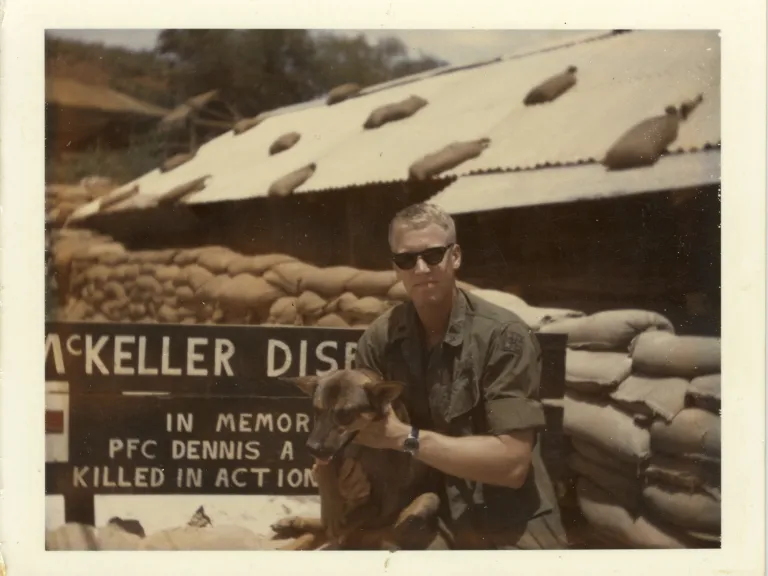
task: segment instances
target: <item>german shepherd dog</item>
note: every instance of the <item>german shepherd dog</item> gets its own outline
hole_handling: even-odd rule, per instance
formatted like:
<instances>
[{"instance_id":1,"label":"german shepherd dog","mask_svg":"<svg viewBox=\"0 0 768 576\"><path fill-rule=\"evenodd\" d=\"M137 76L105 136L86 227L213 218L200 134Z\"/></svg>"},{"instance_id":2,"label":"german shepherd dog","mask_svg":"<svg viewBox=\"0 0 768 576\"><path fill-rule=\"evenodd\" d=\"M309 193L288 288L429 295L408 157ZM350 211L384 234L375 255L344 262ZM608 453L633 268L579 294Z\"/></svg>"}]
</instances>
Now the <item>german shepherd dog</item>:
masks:
<instances>
[{"instance_id":1,"label":"german shepherd dog","mask_svg":"<svg viewBox=\"0 0 768 576\"><path fill-rule=\"evenodd\" d=\"M375 449L352 443L355 435L373 420L384 418L389 404L403 422L410 423L408 413L400 397L403 387L402 383L385 381L369 370L338 370L328 375L280 379L297 386L312 399L315 422L305 445L315 460L314 472L319 489L321 508L321 518L287 517L272 525L276 539L294 538L283 550L331 549L346 550L447 549L447 540L438 526L439 497L433 492L420 492L429 469L406 452Z\"/></svg>"}]
</instances>

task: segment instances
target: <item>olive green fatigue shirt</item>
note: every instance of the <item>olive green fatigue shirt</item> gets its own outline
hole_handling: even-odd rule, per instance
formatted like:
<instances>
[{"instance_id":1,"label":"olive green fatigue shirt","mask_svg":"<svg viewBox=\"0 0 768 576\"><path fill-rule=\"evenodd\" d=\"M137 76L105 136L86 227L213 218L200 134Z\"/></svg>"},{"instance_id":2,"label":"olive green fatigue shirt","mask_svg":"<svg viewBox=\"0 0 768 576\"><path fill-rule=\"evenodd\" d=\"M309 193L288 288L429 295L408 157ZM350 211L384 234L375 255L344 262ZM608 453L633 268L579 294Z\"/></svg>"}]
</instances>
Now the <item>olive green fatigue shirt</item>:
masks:
<instances>
[{"instance_id":1,"label":"olive green fatigue shirt","mask_svg":"<svg viewBox=\"0 0 768 576\"><path fill-rule=\"evenodd\" d=\"M354 367L371 369L386 379L402 382L405 386L403 397L414 426L454 437L485 434L501 435L527 428L539 429L545 425L544 410L538 398L541 372L541 349L536 337L526 323L513 313L458 288L446 334L442 342L431 350L425 349L422 325L411 302L399 304L375 320L359 339ZM446 505L445 520L454 532L471 534L484 540L501 533L520 533L532 519L554 512L557 536L562 537L556 497L540 453L539 433L537 429L531 467L524 485L518 489L482 484L442 474L433 469L432 485L424 489L437 490ZM542 543L538 547L561 547L562 542ZM501 543L487 547L505 547Z\"/></svg>"}]
</instances>

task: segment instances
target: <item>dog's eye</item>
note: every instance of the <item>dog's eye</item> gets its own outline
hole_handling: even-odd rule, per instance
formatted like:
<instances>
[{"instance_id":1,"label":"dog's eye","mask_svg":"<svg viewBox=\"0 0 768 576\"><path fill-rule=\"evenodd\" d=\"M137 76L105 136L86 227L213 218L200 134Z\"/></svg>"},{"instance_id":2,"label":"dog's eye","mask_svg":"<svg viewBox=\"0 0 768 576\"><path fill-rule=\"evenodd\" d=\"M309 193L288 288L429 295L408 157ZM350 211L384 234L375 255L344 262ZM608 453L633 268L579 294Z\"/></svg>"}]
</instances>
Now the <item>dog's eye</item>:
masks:
<instances>
[{"instance_id":1,"label":"dog's eye","mask_svg":"<svg viewBox=\"0 0 768 576\"><path fill-rule=\"evenodd\" d=\"M339 410L334 413L334 418L337 424L341 426L347 426L353 423L355 419L355 415L351 411L345 410Z\"/></svg>"}]
</instances>

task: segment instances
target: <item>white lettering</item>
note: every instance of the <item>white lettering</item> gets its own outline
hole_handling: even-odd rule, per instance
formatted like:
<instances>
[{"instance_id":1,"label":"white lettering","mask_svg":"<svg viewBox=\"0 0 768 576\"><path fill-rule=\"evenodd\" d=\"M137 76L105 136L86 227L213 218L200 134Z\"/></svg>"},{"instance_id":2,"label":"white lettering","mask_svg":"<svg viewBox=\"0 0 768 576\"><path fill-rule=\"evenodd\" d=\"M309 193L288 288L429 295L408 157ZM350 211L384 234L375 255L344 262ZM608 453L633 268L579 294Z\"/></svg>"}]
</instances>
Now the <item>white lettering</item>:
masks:
<instances>
[{"instance_id":1,"label":"white lettering","mask_svg":"<svg viewBox=\"0 0 768 576\"><path fill-rule=\"evenodd\" d=\"M132 375L136 372L133 367L123 365L122 362L131 360L131 355L130 351L124 351L121 347L125 344L129 344L135 342L135 336L130 336L120 335L115 337L114 356L114 374L119 375Z\"/></svg>"},{"instance_id":2,"label":"white lettering","mask_svg":"<svg viewBox=\"0 0 768 576\"><path fill-rule=\"evenodd\" d=\"M294 460L294 455L292 442L288 441L285 441L280 456L280 460L285 460L287 456L289 460Z\"/></svg>"},{"instance_id":3,"label":"white lettering","mask_svg":"<svg viewBox=\"0 0 768 576\"><path fill-rule=\"evenodd\" d=\"M292 361L292 354L290 348L284 343L278 340L270 339L268 342L268 358L267 377L279 377L289 370ZM275 364L275 353L278 348L285 353L285 359L281 367L277 368Z\"/></svg>"},{"instance_id":4,"label":"white lettering","mask_svg":"<svg viewBox=\"0 0 768 576\"><path fill-rule=\"evenodd\" d=\"M268 468L249 468L250 472L259 475L258 482L258 486L263 488L264 480L264 474L271 472Z\"/></svg>"},{"instance_id":5,"label":"white lettering","mask_svg":"<svg viewBox=\"0 0 768 576\"><path fill-rule=\"evenodd\" d=\"M301 471L297 469L292 469L288 472L287 477L288 483L291 487L295 488L301 486L303 482L304 477Z\"/></svg>"},{"instance_id":6,"label":"white lettering","mask_svg":"<svg viewBox=\"0 0 768 576\"><path fill-rule=\"evenodd\" d=\"M300 376L306 376L307 358L307 343L305 339L300 342L300 361L299 368Z\"/></svg>"},{"instance_id":7,"label":"white lettering","mask_svg":"<svg viewBox=\"0 0 768 576\"><path fill-rule=\"evenodd\" d=\"M219 414L217 418L216 432L220 432L223 426L228 431L234 432L236 428L235 418L233 414Z\"/></svg>"},{"instance_id":8,"label":"white lettering","mask_svg":"<svg viewBox=\"0 0 768 576\"><path fill-rule=\"evenodd\" d=\"M46 336L45 347L46 361L50 352L53 351L54 363L56 370L58 374L65 374L65 368L60 339L57 334L50 334Z\"/></svg>"},{"instance_id":9,"label":"white lettering","mask_svg":"<svg viewBox=\"0 0 768 576\"><path fill-rule=\"evenodd\" d=\"M217 474L215 482L215 487L229 487L229 477L225 468L220 468Z\"/></svg>"},{"instance_id":10,"label":"white lettering","mask_svg":"<svg viewBox=\"0 0 768 576\"><path fill-rule=\"evenodd\" d=\"M319 344L316 349L316 355L319 360L328 364L329 368L326 370L317 370L317 375L322 376L338 369L338 363L334 358L324 354L324 349L329 347L335 350L337 349L337 343L333 341L327 341Z\"/></svg>"},{"instance_id":11,"label":"white lettering","mask_svg":"<svg viewBox=\"0 0 768 576\"><path fill-rule=\"evenodd\" d=\"M195 346L200 345L205 345L209 342L207 338L189 338L187 344L188 344L187 357L187 374L190 376L208 376L208 371L204 368L195 368L195 362L201 362L205 359L204 354L195 352Z\"/></svg>"},{"instance_id":12,"label":"white lettering","mask_svg":"<svg viewBox=\"0 0 768 576\"><path fill-rule=\"evenodd\" d=\"M82 347L78 348L73 347L73 342L81 342L83 338L79 335L73 335L68 338L67 343L67 349L69 353L75 356L79 356L82 355Z\"/></svg>"},{"instance_id":13,"label":"white lettering","mask_svg":"<svg viewBox=\"0 0 768 576\"><path fill-rule=\"evenodd\" d=\"M122 440L118 438L111 438L109 441L109 455L110 459L114 459L116 453L122 450L124 445Z\"/></svg>"},{"instance_id":14,"label":"white lettering","mask_svg":"<svg viewBox=\"0 0 768 576\"><path fill-rule=\"evenodd\" d=\"M237 486L241 488L245 487L246 483L238 480L238 478L239 474L247 472L249 470L242 468L238 468L233 471L232 478L232 482Z\"/></svg>"},{"instance_id":15,"label":"white lettering","mask_svg":"<svg viewBox=\"0 0 768 576\"><path fill-rule=\"evenodd\" d=\"M356 342L347 342L345 349L345 369L349 370L353 367L354 359L356 354L357 344Z\"/></svg>"},{"instance_id":16,"label":"white lettering","mask_svg":"<svg viewBox=\"0 0 768 576\"><path fill-rule=\"evenodd\" d=\"M100 337L94 347L93 337L87 334L86 339L85 362L85 370L86 374L91 375L95 364L103 375L109 375L109 372L99 356L100 351L108 341L109 337L105 336Z\"/></svg>"},{"instance_id":17,"label":"white lettering","mask_svg":"<svg viewBox=\"0 0 768 576\"><path fill-rule=\"evenodd\" d=\"M309 415L300 413L296 415L296 432L304 432L309 433L309 426L310 420Z\"/></svg>"},{"instance_id":18,"label":"white lettering","mask_svg":"<svg viewBox=\"0 0 768 576\"><path fill-rule=\"evenodd\" d=\"M256 421L255 432L260 431L262 426L266 427L271 433L273 430L273 418L272 414L268 414L258 413L256 417Z\"/></svg>"},{"instance_id":19,"label":"white lettering","mask_svg":"<svg viewBox=\"0 0 768 576\"><path fill-rule=\"evenodd\" d=\"M138 375L158 375L158 368L151 368L146 366L146 337L142 336L139 337L138 354Z\"/></svg>"},{"instance_id":20,"label":"white lettering","mask_svg":"<svg viewBox=\"0 0 768 576\"><path fill-rule=\"evenodd\" d=\"M284 433L290 431L292 427L292 421L290 415L286 414L279 414L277 421L277 426L279 431Z\"/></svg>"},{"instance_id":21,"label":"white lettering","mask_svg":"<svg viewBox=\"0 0 768 576\"><path fill-rule=\"evenodd\" d=\"M234 375L233 371L229 363L229 361L235 353L235 348L233 343L227 339L216 339L215 356L215 375L219 377L222 373L222 367L229 377Z\"/></svg>"},{"instance_id":22,"label":"white lettering","mask_svg":"<svg viewBox=\"0 0 768 576\"><path fill-rule=\"evenodd\" d=\"M73 486L77 488L86 488L87 486L84 476L89 470L88 466L82 467L73 467Z\"/></svg>"},{"instance_id":23,"label":"white lettering","mask_svg":"<svg viewBox=\"0 0 768 576\"><path fill-rule=\"evenodd\" d=\"M162 351L161 373L164 375L175 376L179 376L182 372L180 368L170 368L170 337L163 337Z\"/></svg>"}]
</instances>

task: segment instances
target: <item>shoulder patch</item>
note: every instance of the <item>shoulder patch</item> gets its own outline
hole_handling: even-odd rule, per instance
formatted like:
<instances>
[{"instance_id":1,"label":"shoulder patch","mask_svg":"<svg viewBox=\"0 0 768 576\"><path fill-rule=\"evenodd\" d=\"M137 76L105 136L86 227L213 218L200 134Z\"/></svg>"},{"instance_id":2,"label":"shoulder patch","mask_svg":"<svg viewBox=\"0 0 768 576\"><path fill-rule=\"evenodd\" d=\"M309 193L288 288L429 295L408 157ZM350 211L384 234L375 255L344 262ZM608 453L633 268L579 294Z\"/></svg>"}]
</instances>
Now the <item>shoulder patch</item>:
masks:
<instances>
[{"instance_id":1,"label":"shoulder patch","mask_svg":"<svg viewBox=\"0 0 768 576\"><path fill-rule=\"evenodd\" d=\"M522 354L524 343L524 336L518 332L508 331L504 333L502 340L502 347L504 351L509 352L516 356L518 356Z\"/></svg>"}]
</instances>

